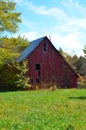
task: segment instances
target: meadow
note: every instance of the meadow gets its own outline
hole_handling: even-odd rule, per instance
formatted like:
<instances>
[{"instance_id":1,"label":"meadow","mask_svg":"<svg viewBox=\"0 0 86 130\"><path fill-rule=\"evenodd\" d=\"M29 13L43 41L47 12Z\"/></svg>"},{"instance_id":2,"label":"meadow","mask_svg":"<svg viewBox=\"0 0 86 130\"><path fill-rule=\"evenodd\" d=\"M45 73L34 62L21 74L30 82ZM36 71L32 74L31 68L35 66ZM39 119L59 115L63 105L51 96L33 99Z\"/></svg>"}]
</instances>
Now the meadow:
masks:
<instances>
[{"instance_id":1,"label":"meadow","mask_svg":"<svg viewBox=\"0 0 86 130\"><path fill-rule=\"evenodd\" d=\"M60 89L55 91L45 90L26 91L10 92L0 92L0 130L86 130L86 89Z\"/></svg>"}]
</instances>

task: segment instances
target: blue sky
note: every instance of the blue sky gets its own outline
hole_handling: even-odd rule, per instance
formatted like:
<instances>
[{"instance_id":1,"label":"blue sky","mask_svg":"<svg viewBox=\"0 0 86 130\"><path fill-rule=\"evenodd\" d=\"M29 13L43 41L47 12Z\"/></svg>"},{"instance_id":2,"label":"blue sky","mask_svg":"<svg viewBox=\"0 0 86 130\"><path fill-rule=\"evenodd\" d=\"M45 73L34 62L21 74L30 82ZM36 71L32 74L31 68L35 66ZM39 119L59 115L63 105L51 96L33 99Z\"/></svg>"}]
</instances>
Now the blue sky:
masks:
<instances>
[{"instance_id":1,"label":"blue sky","mask_svg":"<svg viewBox=\"0 0 86 130\"><path fill-rule=\"evenodd\" d=\"M86 46L86 0L15 0L13 1L17 3L17 11L21 12L22 13L21 18L22 18L22 22L19 26L19 30L16 35L19 35L27 37L30 41L40 37L45 36L45 35L49 37L49 35L51 36L51 40L55 47L58 49L61 47L62 49L72 55L75 54L80 55L78 56L83 55L83 50L85 44Z\"/></svg>"}]
</instances>

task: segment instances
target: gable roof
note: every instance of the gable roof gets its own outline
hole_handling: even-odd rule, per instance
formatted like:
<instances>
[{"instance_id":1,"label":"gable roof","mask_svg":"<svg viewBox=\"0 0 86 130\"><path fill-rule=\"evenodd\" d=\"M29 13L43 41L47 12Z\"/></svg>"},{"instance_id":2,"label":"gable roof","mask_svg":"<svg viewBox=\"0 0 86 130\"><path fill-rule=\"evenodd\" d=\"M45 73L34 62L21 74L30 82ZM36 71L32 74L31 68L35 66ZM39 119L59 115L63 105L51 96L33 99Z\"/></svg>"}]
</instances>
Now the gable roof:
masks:
<instances>
[{"instance_id":1,"label":"gable roof","mask_svg":"<svg viewBox=\"0 0 86 130\"><path fill-rule=\"evenodd\" d=\"M30 42L30 45L22 52L20 56L17 60L19 62L23 61L27 56L31 54L34 49L43 41L46 36L42 37Z\"/></svg>"},{"instance_id":2,"label":"gable roof","mask_svg":"<svg viewBox=\"0 0 86 130\"><path fill-rule=\"evenodd\" d=\"M48 37L46 36L39 38L30 42L30 45L22 52L20 56L17 60L19 62L23 61L26 57L27 59L27 56L29 56L40 43L46 38ZM58 53L61 57L67 64L70 68L75 74L78 78L79 77L77 73L75 71L71 66L64 58L55 47L52 43L51 43L54 48Z\"/></svg>"}]
</instances>

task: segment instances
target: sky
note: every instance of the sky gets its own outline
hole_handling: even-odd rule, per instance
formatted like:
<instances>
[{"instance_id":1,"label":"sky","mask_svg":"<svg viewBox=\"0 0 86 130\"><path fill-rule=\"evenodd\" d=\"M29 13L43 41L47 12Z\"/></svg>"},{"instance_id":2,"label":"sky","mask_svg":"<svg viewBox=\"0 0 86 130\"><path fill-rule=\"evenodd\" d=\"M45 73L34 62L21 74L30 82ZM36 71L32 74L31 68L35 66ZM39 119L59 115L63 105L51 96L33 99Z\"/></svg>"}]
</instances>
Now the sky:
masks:
<instances>
[{"instance_id":1,"label":"sky","mask_svg":"<svg viewBox=\"0 0 86 130\"><path fill-rule=\"evenodd\" d=\"M19 30L16 34L16 36L19 35L26 37L30 41L34 40L41 37L46 36L51 39L51 41L53 44L57 49L61 48L65 51L71 55L79 55L77 56L83 55L83 49L85 44L86 46L86 0L14 0L15 3L16 1L16 10L22 13L21 16L22 22L19 26Z\"/></svg>"}]
</instances>

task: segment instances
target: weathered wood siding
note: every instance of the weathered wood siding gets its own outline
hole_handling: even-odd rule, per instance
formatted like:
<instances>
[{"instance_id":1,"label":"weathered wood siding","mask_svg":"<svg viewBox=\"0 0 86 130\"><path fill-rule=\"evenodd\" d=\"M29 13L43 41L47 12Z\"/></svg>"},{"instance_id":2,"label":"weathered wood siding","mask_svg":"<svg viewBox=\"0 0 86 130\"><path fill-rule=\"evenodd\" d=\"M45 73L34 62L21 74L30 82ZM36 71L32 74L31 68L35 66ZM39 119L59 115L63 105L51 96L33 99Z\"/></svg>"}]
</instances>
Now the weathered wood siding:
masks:
<instances>
[{"instance_id":1,"label":"weathered wood siding","mask_svg":"<svg viewBox=\"0 0 86 130\"><path fill-rule=\"evenodd\" d=\"M27 57L28 61L28 69L29 67L28 75L31 79L31 80L35 86L36 83L47 83L52 82L52 83L57 85L61 87L77 87L77 75L69 65L59 53L52 44L49 39L45 38L33 52ZM36 68L36 64L37 66L39 68ZM46 44L46 45L43 44L47 43ZM39 70L36 70L37 69Z\"/></svg>"}]
</instances>

